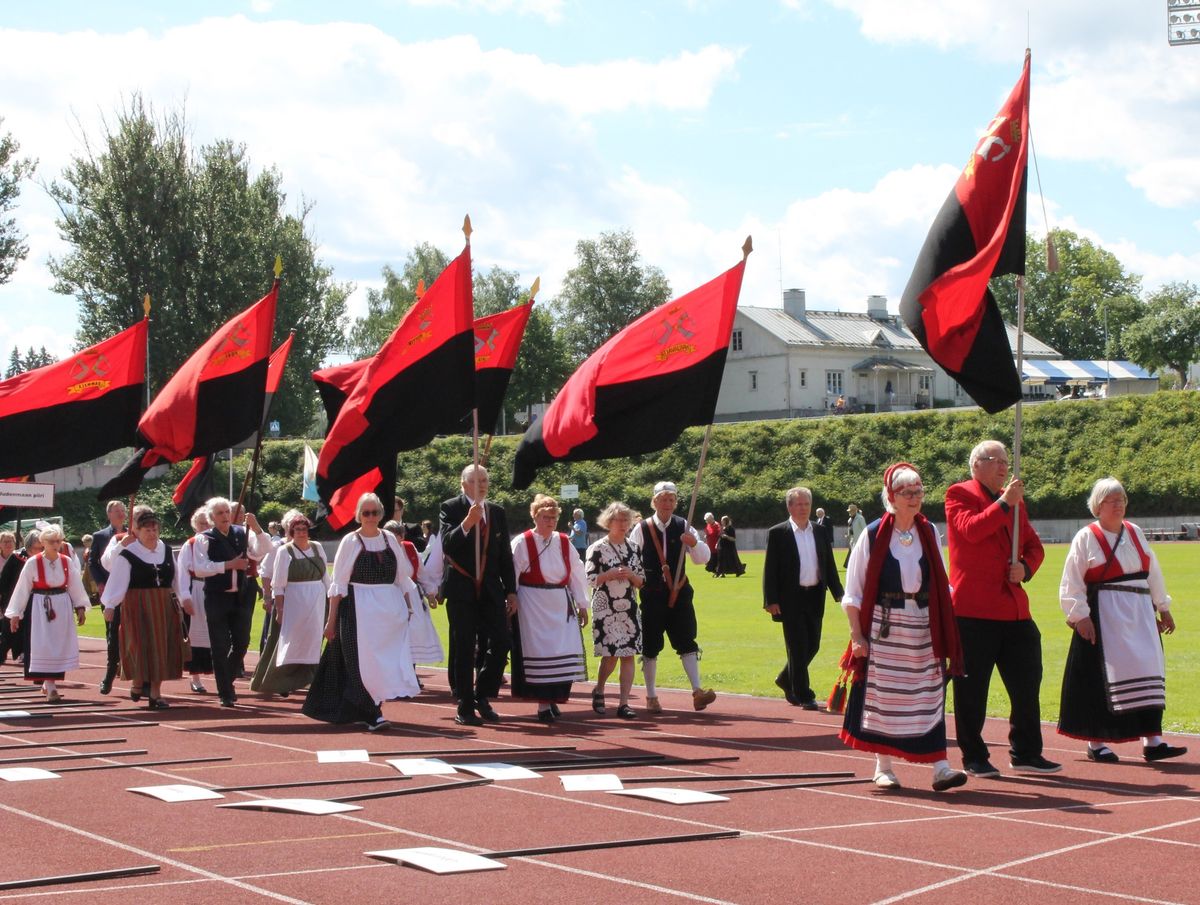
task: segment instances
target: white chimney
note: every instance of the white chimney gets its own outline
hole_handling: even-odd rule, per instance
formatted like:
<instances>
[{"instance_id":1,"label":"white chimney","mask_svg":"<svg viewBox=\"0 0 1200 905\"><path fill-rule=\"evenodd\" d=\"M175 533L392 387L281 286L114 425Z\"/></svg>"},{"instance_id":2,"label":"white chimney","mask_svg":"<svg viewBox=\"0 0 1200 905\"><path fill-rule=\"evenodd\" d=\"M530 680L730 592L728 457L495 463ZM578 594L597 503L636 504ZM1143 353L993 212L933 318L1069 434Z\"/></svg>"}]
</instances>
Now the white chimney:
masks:
<instances>
[{"instance_id":1,"label":"white chimney","mask_svg":"<svg viewBox=\"0 0 1200 905\"><path fill-rule=\"evenodd\" d=\"M887 300L885 296L879 295L870 295L867 300L867 312L869 317L874 320L881 321L885 321L888 319Z\"/></svg>"},{"instance_id":2,"label":"white chimney","mask_svg":"<svg viewBox=\"0 0 1200 905\"><path fill-rule=\"evenodd\" d=\"M785 313L797 320L806 318L806 304L805 289L792 288L784 291L783 298L783 305Z\"/></svg>"}]
</instances>

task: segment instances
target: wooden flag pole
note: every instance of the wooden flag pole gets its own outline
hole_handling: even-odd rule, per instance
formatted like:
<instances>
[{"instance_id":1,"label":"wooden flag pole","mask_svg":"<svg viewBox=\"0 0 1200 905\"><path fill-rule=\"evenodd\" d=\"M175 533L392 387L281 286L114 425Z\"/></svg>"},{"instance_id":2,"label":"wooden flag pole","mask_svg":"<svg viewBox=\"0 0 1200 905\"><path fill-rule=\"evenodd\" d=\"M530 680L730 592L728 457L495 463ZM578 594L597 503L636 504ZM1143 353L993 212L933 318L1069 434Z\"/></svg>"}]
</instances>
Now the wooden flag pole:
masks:
<instances>
[{"instance_id":1,"label":"wooden flag pole","mask_svg":"<svg viewBox=\"0 0 1200 905\"><path fill-rule=\"evenodd\" d=\"M474 558L475 568L474 577L477 596L480 592L483 577L482 570L481 536L482 529L475 531L474 546ZM473 474L477 472L480 467L479 434L479 428L478 407L472 407L472 424ZM469 248L472 230L469 214L464 217L462 230L464 234L467 248ZM481 499L475 502L483 502Z\"/></svg>"},{"instance_id":2,"label":"wooden flag pole","mask_svg":"<svg viewBox=\"0 0 1200 905\"><path fill-rule=\"evenodd\" d=\"M43 726L34 728L12 727L5 726L1 734L6 736L23 735L48 732L64 732L114 728L129 729L158 726L159 722L106 722L102 723L79 724L68 726ZM54 714L35 714L36 717L50 717ZM77 742L66 742L61 743L65 745L77 744Z\"/></svg>"},{"instance_id":3,"label":"wooden flag pole","mask_svg":"<svg viewBox=\"0 0 1200 905\"><path fill-rule=\"evenodd\" d=\"M482 857L495 859L506 858L526 857L538 855L628 847L735 838L740 836L740 831L733 830L667 836L634 838L596 842L569 844L531 848L483 852L476 853Z\"/></svg>"},{"instance_id":4,"label":"wooden flag pole","mask_svg":"<svg viewBox=\"0 0 1200 905\"><path fill-rule=\"evenodd\" d=\"M54 755L50 754L5 759L0 761L0 767L8 767L23 764L42 762L74 760L95 758L138 755L143 755L149 752L145 749L127 749L89 753L75 753Z\"/></svg>"},{"instance_id":5,"label":"wooden flag pole","mask_svg":"<svg viewBox=\"0 0 1200 905\"><path fill-rule=\"evenodd\" d=\"M161 870L161 865L151 864L132 867L95 871L82 873L58 875L36 878L0 882L0 890L8 890L28 888L38 886L58 885L91 881L113 879L157 873Z\"/></svg>"},{"instance_id":6,"label":"wooden flag pole","mask_svg":"<svg viewBox=\"0 0 1200 905\"><path fill-rule=\"evenodd\" d=\"M1025 308L1024 301L1025 281L1023 275L1018 275L1016 279L1018 305L1016 367L1019 381L1022 381L1024 324ZM1022 432L1022 401L1020 397L1014 406L1014 430L1012 464L1012 479L1019 479ZM1020 560L1020 501L1012 507L1013 513L1012 545L1011 550L1011 564L1017 564ZM1023 398L1023 382L1020 394Z\"/></svg>"},{"instance_id":7,"label":"wooden flag pole","mask_svg":"<svg viewBox=\"0 0 1200 905\"><path fill-rule=\"evenodd\" d=\"M380 777L365 777L281 782L275 783L264 783L214 787L212 791L221 793L234 792L272 790L277 789L376 783L408 780L412 778L404 775L389 775Z\"/></svg>"},{"instance_id":8,"label":"wooden flag pole","mask_svg":"<svg viewBox=\"0 0 1200 905\"><path fill-rule=\"evenodd\" d=\"M341 803L347 803L382 798L476 787L493 783L492 778L480 778L468 780L405 788L337 797L325 800ZM392 777L398 779L404 777Z\"/></svg>"}]
</instances>

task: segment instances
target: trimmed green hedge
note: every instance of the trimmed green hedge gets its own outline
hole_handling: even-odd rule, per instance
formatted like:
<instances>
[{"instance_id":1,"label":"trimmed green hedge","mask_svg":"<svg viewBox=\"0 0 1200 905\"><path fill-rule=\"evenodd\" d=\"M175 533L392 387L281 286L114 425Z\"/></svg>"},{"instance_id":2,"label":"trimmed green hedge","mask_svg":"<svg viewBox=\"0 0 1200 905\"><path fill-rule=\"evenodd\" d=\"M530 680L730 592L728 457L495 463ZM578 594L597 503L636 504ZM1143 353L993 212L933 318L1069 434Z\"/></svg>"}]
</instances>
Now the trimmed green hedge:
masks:
<instances>
[{"instance_id":1,"label":"trimmed green hedge","mask_svg":"<svg viewBox=\"0 0 1200 905\"><path fill-rule=\"evenodd\" d=\"M696 513L730 514L736 525L765 527L784 518L783 493L797 483L812 488L816 502L839 519L850 501L876 515L882 470L902 459L917 465L929 491L925 513L940 520L946 486L966 477L968 452L982 438L997 438L1011 445L1014 419L1012 410L993 416L977 410L939 410L900 414L837 416L813 419L725 424L714 427ZM1175 391L1110 399L1038 404L1024 407L1022 470L1032 510L1038 518L1086 518L1086 494L1096 479L1112 473L1127 485L1133 517L1194 513L1200 506L1200 393ZM698 462L704 429L689 429L673 446L658 453L618 460L566 464L543 470L529 491L513 492L509 483L518 436L496 438L491 449L492 497L509 509L512 527L525 527L528 502L536 490L557 494L563 483L579 484L579 505L590 519L613 498L648 512L650 491L656 480L676 480L685 510ZM439 502L458 491L458 475L472 455L469 437L443 437L425 448L399 456L399 491L409 502L406 520L436 519ZM265 442L259 492L252 504L264 523L299 502L304 440ZM70 537L99 526L104 519L92 491L59 494L57 512L63 515ZM162 512L174 512L169 496L188 464L180 463L165 478L148 482L138 498ZM235 496L250 456L235 456ZM218 492L229 485L225 462L215 467ZM312 513L311 502L299 507Z\"/></svg>"}]
</instances>

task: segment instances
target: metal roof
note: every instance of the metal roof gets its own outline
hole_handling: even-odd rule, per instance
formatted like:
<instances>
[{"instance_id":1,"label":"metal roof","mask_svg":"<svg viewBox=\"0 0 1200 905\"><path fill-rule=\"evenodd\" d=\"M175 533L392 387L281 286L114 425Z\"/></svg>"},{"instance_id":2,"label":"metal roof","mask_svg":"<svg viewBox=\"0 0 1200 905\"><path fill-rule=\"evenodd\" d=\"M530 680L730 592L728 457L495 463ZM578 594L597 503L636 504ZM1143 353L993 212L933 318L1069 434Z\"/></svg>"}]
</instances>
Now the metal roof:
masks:
<instances>
[{"instance_id":1,"label":"metal roof","mask_svg":"<svg viewBox=\"0 0 1200 905\"><path fill-rule=\"evenodd\" d=\"M874 319L864 312L852 312L808 310L802 319L793 318L781 308L738 306L738 313L767 330L789 346L831 346L880 350L921 351L920 345L898 315L889 315L886 320ZM1025 332L1024 355L1042 358L1058 356L1056 350ZM1017 333L1014 325L1006 324L1010 346L1015 349Z\"/></svg>"},{"instance_id":2,"label":"metal roof","mask_svg":"<svg viewBox=\"0 0 1200 905\"><path fill-rule=\"evenodd\" d=\"M1028 381L1042 381L1053 384L1063 384L1072 381L1082 381L1086 383L1100 383L1109 380L1147 380L1158 379L1134 363L1127 361L1083 360L1079 361L1059 360L1023 361L1023 376Z\"/></svg>"}]
</instances>

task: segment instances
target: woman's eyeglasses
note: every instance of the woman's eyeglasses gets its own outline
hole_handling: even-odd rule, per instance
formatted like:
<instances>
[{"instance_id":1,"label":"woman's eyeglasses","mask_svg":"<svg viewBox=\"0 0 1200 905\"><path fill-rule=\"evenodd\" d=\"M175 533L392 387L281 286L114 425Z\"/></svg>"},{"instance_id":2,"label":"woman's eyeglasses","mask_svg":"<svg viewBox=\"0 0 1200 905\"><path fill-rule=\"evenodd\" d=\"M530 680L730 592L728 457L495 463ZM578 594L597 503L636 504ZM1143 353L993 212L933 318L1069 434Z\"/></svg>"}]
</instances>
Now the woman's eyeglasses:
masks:
<instances>
[{"instance_id":1,"label":"woman's eyeglasses","mask_svg":"<svg viewBox=\"0 0 1200 905\"><path fill-rule=\"evenodd\" d=\"M377 509L364 509L360 514L364 517L379 517L382 515L382 511Z\"/></svg>"},{"instance_id":2,"label":"woman's eyeglasses","mask_svg":"<svg viewBox=\"0 0 1200 905\"><path fill-rule=\"evenodd\" d=\"M896 491L896 495L910 500L922 498L925 494L925 491L923 487L914 487Z\"/></svg>"}]
</instances>

